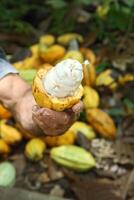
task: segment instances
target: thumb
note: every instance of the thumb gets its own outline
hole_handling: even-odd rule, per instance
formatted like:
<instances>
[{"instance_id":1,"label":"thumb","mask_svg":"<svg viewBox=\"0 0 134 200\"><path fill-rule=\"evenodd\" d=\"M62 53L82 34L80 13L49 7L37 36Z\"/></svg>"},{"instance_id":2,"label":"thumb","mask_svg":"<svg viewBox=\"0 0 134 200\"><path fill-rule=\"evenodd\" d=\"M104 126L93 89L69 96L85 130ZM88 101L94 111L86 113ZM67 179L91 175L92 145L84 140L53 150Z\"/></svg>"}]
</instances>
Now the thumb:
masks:
<instances>
[{"instance_id":1,"label":"thumb","mask_svg":"<svg viewBox=\"0 0 134 200\"><path fill-rule=\"evenodd\" d=\"M83 107L83 102L81 101L79 102L72 107L72 111L76 114L80 114L81 111L82 113Z\"/></svg>"},{"instance_id":2,"label":"thumb","mask_svg":"<svg viewBox=\"0 0 134 200\"><path fill-rule=\"evenodd\" d=\"M40 109L41 108L37 105L34 105L32 108L32 112L33 114L37 113Z\"/></svg>"}]
</instances>

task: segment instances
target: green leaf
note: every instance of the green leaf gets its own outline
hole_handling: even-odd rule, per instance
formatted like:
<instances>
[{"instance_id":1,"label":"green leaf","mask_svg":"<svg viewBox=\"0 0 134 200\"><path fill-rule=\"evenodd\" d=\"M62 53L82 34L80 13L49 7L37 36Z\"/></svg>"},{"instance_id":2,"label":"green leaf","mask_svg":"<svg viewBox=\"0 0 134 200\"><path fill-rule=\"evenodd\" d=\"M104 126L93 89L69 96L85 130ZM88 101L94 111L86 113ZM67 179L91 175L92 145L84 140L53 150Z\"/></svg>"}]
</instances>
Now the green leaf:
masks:
<instances>
[{"instance_id":1,"label":"green leaf","mask_svg":"<svg viewBox=\"0 0 134 200\"><path fill-rule=\"evenodd\" d=\"M123 102L131 111L132 109L133 114L134 112L134 104L129 98L125 98Z\"/></svg>"},{"instance_id":2,"label":"green leaf","mask_svg":"<svg viewBox=\"0 0 134 200\"><path fill-rule=\"evenodd\" d=\"M110 63L106 62L105 62L103 63L102 63L96 67L96 72L99 73L100 73L110 66Z\"/></svg>"},{"instance_id":3,"label":"green leaf","mask_svg":"<svg viewBox=\"0 0 134 200\"><path fill-rule=\"evenodd\" d=\"M74 0L74 3L84 5L88 5L94 2L94 0Z\"/></svg>"},{"instance_id":4,"label":"green leaf","mask_svg":"<svg viewBox=\"0 0 134 200\"><path fill-rule=\"evenodd\" d=\"M131 18L130 19L131 11L129 8L123 6L119 6L118 8L114 5L112 5L107 17L107 24L109 29L118 29L122 31L126 31Z\"/></svg>"},{"instance_id":5,"label":"green leaf","mask_svg":"<svg viewBox=\"0 0 134 200\"><path fill-rule=\"evenodd\" d=\"M50 32L54 34L58 34L58 35L68 32L72 32L74 29L76 23L75 20L68 16L68 18L66 17L68 12L68 9L64 8L60 9L62 8L54 10L52 17L52 23L50 28ZM64 20L64 24L63 22Z\"/></svg>"},{"instance_id":6,"label":"green leaf","mask_svg":"<svg viewBox=\"0 0 134 200\"><path fill-rule=\"evenodd\" d=\"M125 111L121 108L112 108L108 110L107 113L112 116L114 117L115 116L124 116L125 115Z\"/></svg>"},{"instance_id":7,"label":"green leaf","mask_svg":"<svg viewBox=\"0 0 134 200\"><path fill-rule=\"evenodd\" d=\"M86 120L86 113L84 111L80 113L79 121L83 121L84 123Z\"/></svg>"},{"instance_id":8,"label":"green leaf","mask_svg":"<svg viewBox=\"0 0 134 200\"><path fill-rule=\"evenodd\" d=\"M46 3L52 7L52 8L57 9L62 8L67 6L67 3L63 0L55 0L57 1L53 0L48 0Z\"/></svg>"},{"instance_id":9,"label":"green leaf","mask_svg":"<svg viewBox=\"0 0 134 200\"><path fill-rule=\"evenodd\" d=\"M123 1L127 6L132 7L134 6L134 0L123 0Z\"/></svg>"}]
</instances>

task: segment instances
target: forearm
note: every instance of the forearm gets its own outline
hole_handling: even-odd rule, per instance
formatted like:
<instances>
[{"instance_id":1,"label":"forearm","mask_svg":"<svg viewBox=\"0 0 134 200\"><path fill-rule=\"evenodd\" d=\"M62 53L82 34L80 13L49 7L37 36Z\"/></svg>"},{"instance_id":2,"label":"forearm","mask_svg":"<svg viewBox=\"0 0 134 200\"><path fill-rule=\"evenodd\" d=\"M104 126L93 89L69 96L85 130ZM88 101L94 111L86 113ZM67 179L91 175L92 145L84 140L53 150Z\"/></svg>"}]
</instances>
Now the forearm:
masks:
<instances>
[{"instance_id":1,"label":"forearm","mask_svg":"<svg viewBox=\"0 0 134 200\"><path fill-rule=\"evenodd\" d=\"M23 80L16 74L9 74L0 79L0 100L4 106L8 108L8 109L12 111L16 106L16 105L24 96L27 92L27 91L31 90L31 87Z\"/></svg>"}]
</instances>

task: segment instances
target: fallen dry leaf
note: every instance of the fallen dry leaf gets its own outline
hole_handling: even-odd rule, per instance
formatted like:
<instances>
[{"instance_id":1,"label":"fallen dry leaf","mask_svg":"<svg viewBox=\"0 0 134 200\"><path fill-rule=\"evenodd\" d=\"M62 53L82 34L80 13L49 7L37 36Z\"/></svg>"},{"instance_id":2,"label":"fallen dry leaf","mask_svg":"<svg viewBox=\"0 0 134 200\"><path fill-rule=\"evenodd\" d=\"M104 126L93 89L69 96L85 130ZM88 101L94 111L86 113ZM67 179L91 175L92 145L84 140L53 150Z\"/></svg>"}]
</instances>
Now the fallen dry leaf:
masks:
<instances>
[{"instance_id":1,"label":"fallen dry leaf","mask_svg":"<svg viewBox=\"0 0 134 200\"><path fill-rule=\"evenodd\" d=\"M119 178L120 179L115 180L115 184L116 186L119 190L121 195L124 200L127 199L134 197L134 170L131 171L124 176Z\"/></svg>"}]
</instances>

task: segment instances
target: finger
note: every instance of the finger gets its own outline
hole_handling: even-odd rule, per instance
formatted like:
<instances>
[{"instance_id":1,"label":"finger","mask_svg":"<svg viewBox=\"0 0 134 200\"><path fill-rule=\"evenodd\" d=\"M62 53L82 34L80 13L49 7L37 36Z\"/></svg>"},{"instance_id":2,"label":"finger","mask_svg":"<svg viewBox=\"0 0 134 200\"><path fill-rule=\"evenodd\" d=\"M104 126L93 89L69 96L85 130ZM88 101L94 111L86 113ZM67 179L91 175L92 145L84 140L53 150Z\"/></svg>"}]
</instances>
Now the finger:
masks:
<instances>
[{"instance_id":1,"label":"finger","mask_svg":"<svg viewBox=\"0 0 134 200\"><path fill-rule=\"evenodd\" d=\"M70 120L73 122L77 120L79 118L80 114L80 113L83 109L83 104L81 100L80 102L79 102L76 104L70 109L66 110L66 113L68 113L70 117Z\"/></svg>"},{"instance_id":2,"label":"finger","mask_svg":"<svg viewBox=\"0 0 134 200\"><path fill-rule=\"evenodd\" d=\"M44 121L39 119L39 117L35 115L33 115L33 118L36 123L44 133L44 134L49 135L54 135L55 129L55 127L54 129L51 123L50 123L46 120Z\"/></svg>"},{"instance_id":3,"label":"finger","mask_svg":"<svg viewBox=\"0 0 134 200\"><path fill-rule=\"evenodd\" d=\"M80 102L73 107L73 109L69 109L65 111L61 112L59 112L46 108L41 108L37 106L34 106L33 109L33 118L40 128L44 131L46 135L56 135L63 134L74 122L79 116L79 115L82 105Z\"/></svg>"},{"instance_id":4,"label":"finger","mask_svg":"<svg viewBox=\"0 0 134 200\"><path fill-rule=\"evenodd\" d=\"M40 108L38 105L34 105L32 108L32 113L36 113Z\"/></svg>"},{"instance_id":5,"label":"finger","mask_svg":"<svg viewBox=\"0 0 134 200\"><path fill-rule=\"evenodd\" d=\"M83 102L81 101L79 102L72 107L73 112L77 113L76 114L81 112L83 109Z\"/></svg>"},{"instance_id":6,"label":"finger","mask_svg":"<svg viewBox=\"0 0 134 200\"><path fill-rule=\"evenodd\" d=\"M49 122L45 120L45 122L43 122L37 118L35 117L37 116L33 116L34 121L35 121L42 130L46 136L47 135L54 136L63 134L68 128L68 126L63 125L56 127L54 127L54 123L49 123Z\"/></svg>"},{"instance_id":7,"label":"finger","mask_svg":"<svg viewBox=\"0 0 134 200\"><path fill-rule=\"evenodd\" d=\"M46 123L52 124L50 125L54 127L56 123L57 124L68 124L70 119L70 115L69 117L68 113L64 112L59 112L46 108L40 108L33 112L33 116L34 116L45 123L48 122Z\"/></svg>"}]
</instances>

